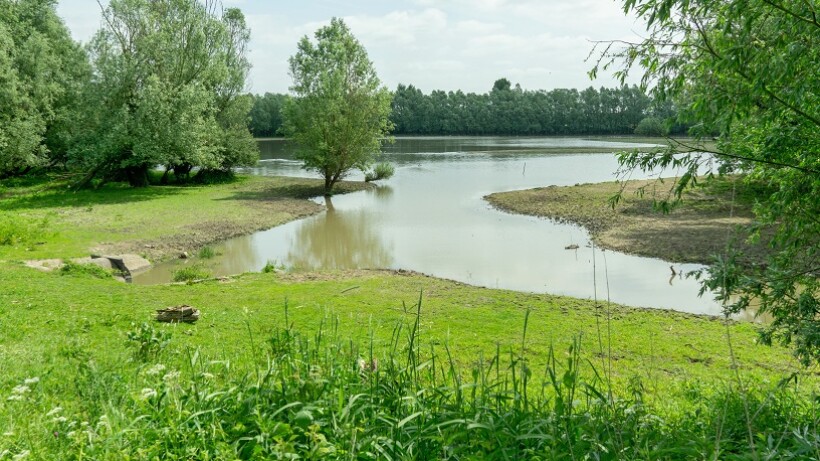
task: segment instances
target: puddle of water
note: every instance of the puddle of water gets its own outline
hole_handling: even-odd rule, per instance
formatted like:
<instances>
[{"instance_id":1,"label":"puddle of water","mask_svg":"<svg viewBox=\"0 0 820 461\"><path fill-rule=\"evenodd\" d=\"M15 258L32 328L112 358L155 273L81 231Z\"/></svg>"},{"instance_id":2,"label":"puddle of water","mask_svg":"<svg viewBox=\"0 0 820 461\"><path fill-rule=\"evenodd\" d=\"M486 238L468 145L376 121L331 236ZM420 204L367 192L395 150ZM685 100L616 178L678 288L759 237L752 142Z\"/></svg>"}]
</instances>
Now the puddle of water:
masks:
<instances>
[{"instance_id":1,"label":"puddle of water","mask_svg":"<svg viewBox=\"0 0 820 461\"><path fill-rule=\"evenodd\" d=\"M709 297L697 297L699 283L690 279L671 278L669 262L613 252L592 251L588 234L580 227L527 216L508 214L491 208L482 197L493 192L537 187L613 180L617 162L613 154L544 153L548 147L621 148L629 144L566 138L404 138L389 148L386 157L397 166L395 176L377 189L315 200L327 205L327 212L265 231L230 240L214 247L222 255L206 262L216 276L261 270L269 261L300 269L400 268L487 287L568 295L581 298L594 298L593 266L597 268L597 299L607 299L607 277L612 301L635 306L666 308L695 313L720 314L720 306ZM248 172L264 175L310 176L293 160L292 151L282 140L261 142L264 160ZM167 283L173 271L186 262L174 261L134 278L136 283ZM676 271L698 269L697 265L675 264ZM570 243L579 245L578 250L565 250Z\"/></svg>"}]
</instances>

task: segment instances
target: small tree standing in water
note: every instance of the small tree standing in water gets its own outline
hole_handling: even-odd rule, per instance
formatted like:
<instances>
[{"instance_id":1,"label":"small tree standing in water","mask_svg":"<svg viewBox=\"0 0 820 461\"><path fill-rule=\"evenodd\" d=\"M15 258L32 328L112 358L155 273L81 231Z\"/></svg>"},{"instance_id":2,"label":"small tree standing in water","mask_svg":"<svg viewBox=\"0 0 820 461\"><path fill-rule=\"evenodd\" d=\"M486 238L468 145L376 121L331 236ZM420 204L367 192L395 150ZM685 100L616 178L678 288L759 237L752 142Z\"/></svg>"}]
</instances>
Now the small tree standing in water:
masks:
<instances>
[{"instance_id":1,"label":"small tree standing in water","mask_svg":"<svg viewBox=\"0 0 820 461\"><path fill-rule=\"evenodd\" d=\"M329 26L322 27L315 34L316 44L312 43L306 35L299 43L297 52L289 61L293 85L291 89L295 96L287 101L283 110L283 132L298 144L297 157L304 162L304 169L318 171L325 179L325 195L330 195L334 184L354 169L366 170L381 147L381 139L389 133L392 127L388 117L391 109L391 94L380 82L364 48L341 19L333 18Z\"/></svg>"}]
</instances>

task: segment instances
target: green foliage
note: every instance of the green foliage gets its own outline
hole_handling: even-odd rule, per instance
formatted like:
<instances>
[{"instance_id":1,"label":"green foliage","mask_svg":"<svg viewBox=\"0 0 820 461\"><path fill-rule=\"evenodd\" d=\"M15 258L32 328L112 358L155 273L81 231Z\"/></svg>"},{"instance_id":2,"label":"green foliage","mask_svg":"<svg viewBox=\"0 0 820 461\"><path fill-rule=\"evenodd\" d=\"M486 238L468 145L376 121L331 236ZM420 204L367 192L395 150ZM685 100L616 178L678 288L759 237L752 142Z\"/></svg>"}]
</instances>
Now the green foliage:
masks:
<instances>
[{"instance_id":1,"label":"green foliage","mask_svg":"<svg viewBox=\"0 0 820 461\"><path fill-rule=\"evenodd\" d=\"M556 89L548 91L524 91L517 85L513 88L508 80L503 79L496 82L492 91L482 94L435 90L428 95L412 85L399 85L394 94L392 105L391 121L395 124L395 133L417 135L568 135L591 134L632 134L639 122L649 114L665 117L670 116L668 107L661 108L636 86L623 86L619 88Z\"/></svg>"},{"instance_id":2,"label":"green foliage","mask_svg":"<svg viewBox=\"0 0 820 461\"><path fill-rule=\"evenodd\" d=\"M719 132L719 152L705 154L701 148L679 154L671 150L653 154L625 153L619 158L624 167L651 170L668 167L683 170L677 185L677 193L698 182L698 172L742 174L740 181L766 184L774 193L759 197L755 210L757 220L752 231L774 250L766 265L751 267L740 264L743 255L731 250L710 268L704 286L716 291L729 312L738 312L755 304L759 313L771 315L773 320L764 327L762 338L767 343L778 341L792 344L803 363L820 361L820 283L817 277L820 271L820 85L817 64L820 60L820 28L814 3L797 0L701 0L695 1L625 0L625 9L645 19L650 26L650 38L621 50L607 49L600 63L606 68L618 62L624 66L615 73L623 78L635 67L644 69L643 85L652 84L655 97L674 102L683 109L679 119L693 124L692 133L703 138Z\"/></svg>"},{"instance_id":3,"label":"green foliage","mask_svg":"<svg viewBox=\"0 0 820 461\"><path fill-rule=\"evenodd\" d=\"M211 277L211 273L205 267L200 264L195 264L183 267L174 271L172 278L173 282L192 282L198 280L202 280Z\"/></svg>"},{"instance_id":4,"label":"green foliage","mask_svg":"<svg viewBox=\"0 0 820 461\"><path fill-rule=\"evenodd\" d=\"M392 129L389 120L391 94L381 83L363 46L356 39L341 19L334 18L329 26L322 27L315 32L316 45L304 36L299 43L297 53L289 59L295 97L288 100L284 107L284 133L294 139L298 145L297 157L304 162L304 168L318 172L325 179L325 194L330 194L335 183L344 177L353 169L366 170L381 147L381 140Z\"/></svg>"},{"instance_id":5,"label":"green foliage","mask_svg":"<svg viewBox=\"0 0 820 461\"><path fill-rule=\"evenodd\" d=\"M171 342L171 333L163 329L158 329L148 323L144 322L139 325L132 324L132 329L126 332L126 345L132 352L133 357L136 361L144 363L157 360L160 354Z\"/></svg>"},{"instance_id":6,"label":"green foliage","mask_svg":"<svg viewBox=\"0 0 820 461\"><path fill-rule=\"evenodd\" d=\"M625 390L609 389L605 373L587 381L581 369L595 366L579 358L583 343L577 338L563 354L550 349L544 382L536 381L525 354L526 336L522 337L521 348L501 352L463 368L456 364L449 345L423 346L418 309L413 322L396 324L389 350L376 357L372 349L340 336L336 322L310 336L290 327L276 328L264 346L250 338L252 361L241 366L228 360L203 356L199 350L174 349L169 332L148 324L132 325L126 340L134 359L131 363L94 362L82 348L66 357L74 366L62 371L63 383L36 377L8 384L6 409L28 418L13 418L4 436L5 456L17 456L28 449L48 458L114 459L138 446L141 459L233 459L248 460L287 459L330 460L367 459L433 460L448 459L591 459L612 460L691 459L806 459L818 451L817 402L801 398L794 386L765 384L743 391L720 385L715 389L697 381L688 382L675 396L665 395L655 404L637 376Z\"/></svg>"},{"instance_id":7,"label":"green foliage","mask_svg":"<svg viewBox=\"0 0 820 461\"><path fill-rule=\"evenodd\" d=\"M71 165L87 173L77 186L87 184L96 176L108 180L126 180L133 186L148 185L147 171L158 164L174 171L176 179L184 179L196 167L206 170L228 170L234 166L254 164L259 154L247 127L246 118L252 104L251 98L240 93L244 90L249 64L245 56L249 33L242 13L234 8L219 10L215 1L177 0L113 0L104 12L104 26L89 44L96 78L85 88L83 103L85 110L76 122L78 135L70 153Z\"/></svg>"},{"instance_id":8,"label":"green foliage","mask_svg":"<svg viewBox=\"0 0 820 461\"><path fill-rule=\"evenodd\" d=\"M66 121L72 117L76 87L84 82L88 75L85 53L73 42L67 29L56 14L54 2L43 0L0 0L0 178L22 174L53 161L59 161L64 153L63 141L67 138Z\"/></svg>"},{"instance_id":9,"label":"green foliage","mask_svg":"<svg viewBox=\"0 0 820 461\"><path fill-rule=\"evenodd\" d=\"M95 264L82 264L71 261L67 261L60 267L59 271L60 275L70 275L85 276L102 279L108 279L112 277L112 273L109 271Z\"/></svg>"},{"instance_id":10,"label":"green foliage","mask_svg":"<svg viewBox=\"0 0 820 461\"><path fill-rule=\"evenodd\" d=\"M50 215L47 215L40 219L35 219L19 215L2 213L0 216L0 246L13 246L21 244L28 244L37 243L38 240L46 237L49 231Z\"/></svg>"},{"instance_id":11,"label":"green foliage","mask_svg":"<svg viewBox=\"0 0 820 461\"><path fill-rule=\"evenodd\" d=\"M253 97L253 106L250 112L250 120L249 127L252 134L256 137L270 137L280 135L280 129L283 123L282 116L282 109L288 96L281 94L266 93L263 95Z\"/></svg>"},{"instance_id":12,"label":"green foliage","mask_svg":"<svg viewBox=\"0 0 820 461\"><path fill-rule=\"evenodd\" d=\"M198 257L202 259L210 259L218 255L218 253L212 247L208 246L203 246L198 252Z\"/></svg>"},{"instance_id":13,"label":"green foliage","mask_svg":"<svg viewBox=\"0 0 820 461\"><path fill-rule=\"evenodd\" d=\"M657 117L644 117L638 124L634 131L634 134L642 136L665 136L669 134L669 130L662 120Z\"/></svg>"},{"instance_id":14,"label":"green foliage","mask_svg":"<svg viewBox=\"0 0 820 461\"><path fill-rule=\"evenodd\" d=\"M365 177L365 182L370 182L384 179L388 179L394 175L395 169L393 165L389 163L385 162L381 162L374 165L373 170L366 172Z\"/></svg>"},{"instance_id":15,"label":"green foliage","mask_svg":"<svg viewBox=\"0 0 820 461\"><path fill-rule=\"evenodd\" d=\"M268 260L262 270L263 273L271 273L279 271L283 271L285 268L284 264L274 261Z\"/></svg>"}]
</instances>

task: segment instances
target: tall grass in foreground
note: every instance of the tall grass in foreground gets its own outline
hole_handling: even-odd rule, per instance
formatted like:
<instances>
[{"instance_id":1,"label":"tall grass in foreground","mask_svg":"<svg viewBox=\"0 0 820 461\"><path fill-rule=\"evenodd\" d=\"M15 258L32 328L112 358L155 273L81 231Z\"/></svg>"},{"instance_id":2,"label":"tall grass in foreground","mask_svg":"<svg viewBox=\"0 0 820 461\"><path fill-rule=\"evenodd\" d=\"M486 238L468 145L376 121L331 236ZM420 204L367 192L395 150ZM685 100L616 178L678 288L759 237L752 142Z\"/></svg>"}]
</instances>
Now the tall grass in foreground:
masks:
<instances>
[{"instance_id":1,"label":"tall grass in foreground","mask_svg":"<svg viewBox=\"0 0 820 461\"><path fill-rule=\"evenodd\" d=\"M456 365L449 346L425 346L420 334L420 301L412 324L396 324L388 350L378 355L372 341L362 346L340 335L337 322L330 320L309 336L294 330L285 313L285 326L273 332L263 345L248 332L254 360L242 368L227 360L209 360L194 350L174 350L168 328L143 324L127 334L131 362L98 364L80 349L68 347L61 352L70 374L59 379L34 377L3 393L0 408L0 459L95 459L231 460L310 459L345 460L378 459L396 460L699 459L818 459L817 403L800 394L793 383L763 386L742 396L728 387L709 389L701 383L688 383L679 395L654 397L667 405L651 405L639 378L622 390L609 389L596 369L590 382L582 379L581 368L595 366L581 360L582 339L575 340L565 351L550 350L545 370L531 369L526 356L526 324L523 330L520 350L500 350L465 370ZM753 409L752 420L745 417L744 404Z\"/></svg>"}]
</instances>

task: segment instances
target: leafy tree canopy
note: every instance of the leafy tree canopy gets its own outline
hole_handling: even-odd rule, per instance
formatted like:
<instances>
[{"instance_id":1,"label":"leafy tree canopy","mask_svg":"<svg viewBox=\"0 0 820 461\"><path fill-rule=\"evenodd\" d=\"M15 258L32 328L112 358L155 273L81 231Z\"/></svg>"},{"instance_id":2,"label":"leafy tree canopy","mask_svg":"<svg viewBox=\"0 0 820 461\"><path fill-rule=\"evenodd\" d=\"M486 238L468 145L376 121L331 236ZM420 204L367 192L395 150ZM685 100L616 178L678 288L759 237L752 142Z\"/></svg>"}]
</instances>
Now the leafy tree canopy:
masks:
<instances>
[{"instance_id":1,"label":"leafy tree canopy","mask_svg":"<svg viewBox=\"0 0 820 461\"><path fill-rule=\"evenodd\" d=\"M330 195L333 185L353 169L366 170L381 147L381 139L389 133L392 127L388 117L390 113L391 94L380 82L364 48L341 19L333 18L330 25L320 28L315 34L316 44L304 36L299 43L297 53L289 59L293 85L291 89L295 96L287 101L284 107L284 132L298 143L298 154L306 169L316 171L325 179L325 192Z\"/></svg>"},{"instance_id":2,"label":"leafy tree canopy","mask_svg":"<svg viewBox=\"0 0 820 461\"><path fill-rule=\"evenodd\" d=\"M55 12L55 2L48 0L0 0L0 178L26 172L35 167L46 165L64 152L63 141L66 137L65 124L73 107L73 96L87 74L85 55L78 45L73 42L66 28Z\"/></svg>"},{"instance_id":3,"label":"leafy tree canopy","mask_svg":"<svg viewBox=\"0 0 820 461\"><path fill-rule=\"evenodd\" d=\"M627 153L620 158L623 166L642 168L675 167L685 171L676 184L678 192L696 182L699 169L719 173L740 173L741 182L765 187L765 193L756 205L756 233L768 236L773 252L766 265L754 267L742 263L742 255L731 253L711 268L705 286L716 291L731 313L755 306L775 319L763 330L763 339L793 344L798 355L805 363L820 360L820 326L817 276L820 272L820 108L820 26L816 2L801 0L624 0L625 9L647 20L650 38L618 49L611 43L598 63L605 68L621 64L616 73L623 78L637 67L644 71L643 82L658 98L677 101L683 110L682 119L696 124L691 132L701 138L718 132L719 153L705 153L700 149L678 155L672 150L654 155Z\"/></svg>"},{"instance_id":4,"label":"leafy tree canopy","mask_svg":"<svg viewBox=\"0 0 820 461\"><path fill-rule=\"evenodd\" d=\"M94 73L91 84L87 86L83 100L84 114L78 121L80 134L70 154L73 165L88 172L81 184L97 176L103 180L125 178L134 186L147 185L147 171L157 165L164 165L179 177L188 175L196 166L202 170L228 170L233 166L253 164L259 158L256 146L247 128L247 116L252 104L251 98L243 93L249 64L245 56L249 33L242 13L233 7L222 12L214 1L180 0L113 0L103 14L104 25L89 45Z\"/></svg>"}]
</instances>

